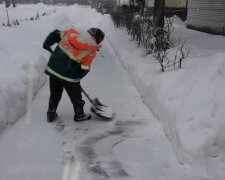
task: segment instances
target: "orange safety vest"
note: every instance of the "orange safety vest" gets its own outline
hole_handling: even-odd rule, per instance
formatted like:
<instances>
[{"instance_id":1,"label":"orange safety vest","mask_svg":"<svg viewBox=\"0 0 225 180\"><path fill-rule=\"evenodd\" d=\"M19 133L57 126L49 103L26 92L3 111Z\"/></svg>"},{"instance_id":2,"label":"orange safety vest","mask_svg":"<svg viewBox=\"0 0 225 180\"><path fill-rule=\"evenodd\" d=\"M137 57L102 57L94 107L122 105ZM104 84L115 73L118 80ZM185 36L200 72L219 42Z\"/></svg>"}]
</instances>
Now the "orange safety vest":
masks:
<instances>
[{"instance_id":1,"label":"orange safety vest","mask_svg":"<svg viewBox=\"0 0 225 180\"><path fill-rule=\"evenodd\" d=\"M61 41L59 42L59 46L70 58L71 59L81 64L81 68L84 69L89 69L93 60L94 59L96 55L96 51L99 51L100 47L101 46L98 46L95 39L87 32L80 32L74 29L69 29L62 32L61 33Z\"/></svg>"}]
</instances>

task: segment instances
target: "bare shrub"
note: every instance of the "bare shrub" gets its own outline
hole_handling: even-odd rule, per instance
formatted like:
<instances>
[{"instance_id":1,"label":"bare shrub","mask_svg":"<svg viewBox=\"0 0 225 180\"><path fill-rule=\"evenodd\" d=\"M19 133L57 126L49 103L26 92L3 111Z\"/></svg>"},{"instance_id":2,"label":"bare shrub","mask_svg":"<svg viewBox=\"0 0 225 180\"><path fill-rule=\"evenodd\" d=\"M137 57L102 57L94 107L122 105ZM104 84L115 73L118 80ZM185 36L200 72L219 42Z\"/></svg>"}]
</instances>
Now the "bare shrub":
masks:
<instances>
[{"instance_id":1,"label":"bare shrub","mask_svg":"<svg viewBox=\"0 0 225 180\"><path fill-rule=\"evenodd\" d=\"M185 46L186 42L181 40L181 38L179 38L177 39L172 36L172 32L174 20L173 18L167 18L166 21L165 25L163 29L161 28L157 29L155 37L156 38L155 43L155 53L153 53L153 56L155 60L159 62L161 69L162 72L164 72L165 68L167 68L173 66L175 71L176 67L181 68L182 68L182 63L184 59L188 57L190 50L190 48L186 48ZM171 53L169 53L171 50L172 49L176 52L174 56L171 56Z\"/></svg>"},{"instance_id":2,"label":"bare shrub","mask_svg":"<svg viewBox=\"0 0 225 180\"><path fill-rule=\"evenodd\" d=\"M137 41L139 47L143 47L146 51L147 54L151 54L154 59L159 63L162 73L167 68L173 66L175 70L177 68L181 68L183 60L187 57L190 51L190 48L187 49L185 46L185 42L182 42L180 38L178 39L174 38L172 35L173 28L174 18L165 18L164 22L165 22L163 27L156 27L154 21L153 17L149 15L145 12L134 6L130 5L115 6L115 4L111 4L107 6L106 4L110 0L90 0L92 7L95 7L99 12L103 13L107 13L111 14L112 20L116 28L125 27L128 33L133 40ZM175 52L175 55L170 52Z\"/></svg>"}]
</instances>

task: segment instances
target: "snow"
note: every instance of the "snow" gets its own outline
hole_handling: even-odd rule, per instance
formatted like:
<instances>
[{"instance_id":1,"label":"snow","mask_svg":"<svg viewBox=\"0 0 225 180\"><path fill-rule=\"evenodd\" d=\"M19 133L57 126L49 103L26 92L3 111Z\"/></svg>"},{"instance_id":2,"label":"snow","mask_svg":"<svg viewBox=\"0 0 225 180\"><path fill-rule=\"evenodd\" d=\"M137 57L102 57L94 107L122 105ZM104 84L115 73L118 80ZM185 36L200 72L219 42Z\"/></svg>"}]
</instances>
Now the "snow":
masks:
<instances>
[{"instance_id":1,"label":"snow","mask_svg":"<svg viewBox=\"0 0 225 180\"><path fill-rule=\"evenodd\" d=\"M42 72L46 61L46 57L40 48L41 43L38 39L43 39L46 35L50 28L45 25L46 29L39 33L39 28L44 26L45 23L38 24L33 22L25 22L19 26L10 28L1 26L0 31L1 41L0 45L1 57L1 65L0 69L1 73L0 82L1 80L0 99L0 131L7 126L9 126L13 123L20 117L24 114L33 96L43 84L45 80L45 77ZM17 7L16 9L11 8L7 10L9 11L10 18L30 18L31 15L35 15L38 7L41 12L44 5L36 6L31 6L26 5ZM6 14L2 4L0 7L0 24L7 22L5 14ZM52 7L47 8L52 10ZM46 5L44 9L47 9Z\"/></svg>"},{"instance_id":2,"label":"snow","mask_svg":"<svg viewBox=\"0 0 225 180\"><path fill-rule=\"evenodd\" d=\"M5 27L0 25L1 74L0 99L0 149L0 170L1 178L8 180L15 179L22 180L27 179L38 180L55 179L77 179L81 180L92 179L115 179L144 180L148 179L161 180L187 180L191 179L198 180L206 179L213 180L223 180L225 176L225 132L224 113L225 105L224 101L225 93L225 37L212 35L187 29L183 23L178 20L175 21L174 34L186 41L186 48L191 47L190 56L182 63L182 69L173 70L169 69L162 73L159 66L151 56L147 56L142 48L137 48L137 43L131 40L124 29L115 29L109 15L102 15L89 7L74 5L69 7L59 6L54 7L38 4L36 5L20 5L16 8L8 8L11 19L23 19L35 17L37 13L50 12L48 16L40 16L40 20L30 21L22 20L20 26ZM72 26L87 29L91 27L99 27L106 33L106 38L89 74L83 79L82 86L94 97L99 97L101 102L112 107L117 114L113 121L100 121L95 115L92 121L74 124L72 107L65 93L59 107L60 121L53 124L47 124L45 118L49 93L44 70L50 54L41 48L43 41L50 31L56 28L63 29ZM7 22L5 8L0 4L0 24ZM85 111L89 111L90 104L86 103Z\"/></svg>"},{"instance_id":3,"label":"snow","mask_svg":"<svg viewBox=\"0 0 225 180\"><path fill-rule=\"evenodd\" d=\"M155 63L151 57L143 55L143 50L130 45L121 38L125 36L121 30L111 31L109 37L113 47L124 67L128 72L143 98L144 102L149 106L153 113L163 124L165 133L169 139L177 155L178 159L181 164L191 164L200 170L198 173L204 177L215 179L224 179L224 149L225 141L221 140L224 136L224 111L223 94L225 85L224 66L225 68L224 51L225 38L221 36L216 36L185 29L185 25L175 24L175 34L181 34L183 39L187 41L186 46L191 48L190 56L183 64L183 68L175 71L169 71L161 74L159 65ZM211 163L216 161L222 166L216 168L219 168L220 175L217 175L218 171L213 173L214 163L211 167Z\"/></svg>"},{"instance_id":4,"label":"snow","mask_svg":"<svg viewBox=\"0 0 225 180\"><path fill-rule=\"evenodd\" d=\"M45 103L47 98L46 98L41 91L36 97L40 100L37 102L33 102L28 113L15 124L2 133L0 139L1 143L0 150L0 169L1 179L8 180L16 179L25 180L31 179L34 180L39 179L43 180L48 179L56 179L61 176L63 169L61 162L61 158L62 154L60 141L62 138L58 132L48 124L44 123L43 116L44 116L43 111L45 111L47 104Z\"/></svg>"}]
</instances>

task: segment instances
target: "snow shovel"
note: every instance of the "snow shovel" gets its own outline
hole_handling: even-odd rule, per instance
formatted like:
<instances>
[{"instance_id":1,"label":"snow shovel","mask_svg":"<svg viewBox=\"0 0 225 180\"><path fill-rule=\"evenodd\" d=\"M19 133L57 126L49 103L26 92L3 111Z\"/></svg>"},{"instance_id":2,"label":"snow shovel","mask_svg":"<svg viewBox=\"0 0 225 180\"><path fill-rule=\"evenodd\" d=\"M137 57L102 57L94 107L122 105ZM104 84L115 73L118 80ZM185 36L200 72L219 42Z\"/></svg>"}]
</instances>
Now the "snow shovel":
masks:
<instances>
[{"instance_id":1,"label":"snow shovel","mask_svg":"<svg viewBox=\"0 0 225 180\"><path fill-rule=\"evenodd\" d=\"M98 98L91 99L89 95L86 93L84 89L82 89L82 91L87 98L90 102L92 104L91 109L92 112L98 116L99 116L106 119L112 119L114 114L112 108L109 107L102 104L98 99Z\"/></svg>"}]
</instances>

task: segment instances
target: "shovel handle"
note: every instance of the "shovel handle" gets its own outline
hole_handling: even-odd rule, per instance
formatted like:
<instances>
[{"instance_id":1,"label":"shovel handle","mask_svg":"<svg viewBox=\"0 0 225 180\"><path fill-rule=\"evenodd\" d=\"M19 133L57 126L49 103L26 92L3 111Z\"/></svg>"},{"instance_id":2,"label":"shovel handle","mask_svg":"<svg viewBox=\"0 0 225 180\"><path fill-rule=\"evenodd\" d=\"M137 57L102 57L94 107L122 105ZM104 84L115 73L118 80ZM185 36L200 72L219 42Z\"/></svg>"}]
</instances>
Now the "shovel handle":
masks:
<instances>
[{"instance_id":1,"label":"shovel handle","mask_svg":"<svg viewBox=\"0 0 225 180\"><path fill-rule=\"evenodd\" d=\"M81 87L82 91L87 98L90 102L91 103L93 104L93 101L83 88L82 89Z\"/></svg>"}]
</instances>

